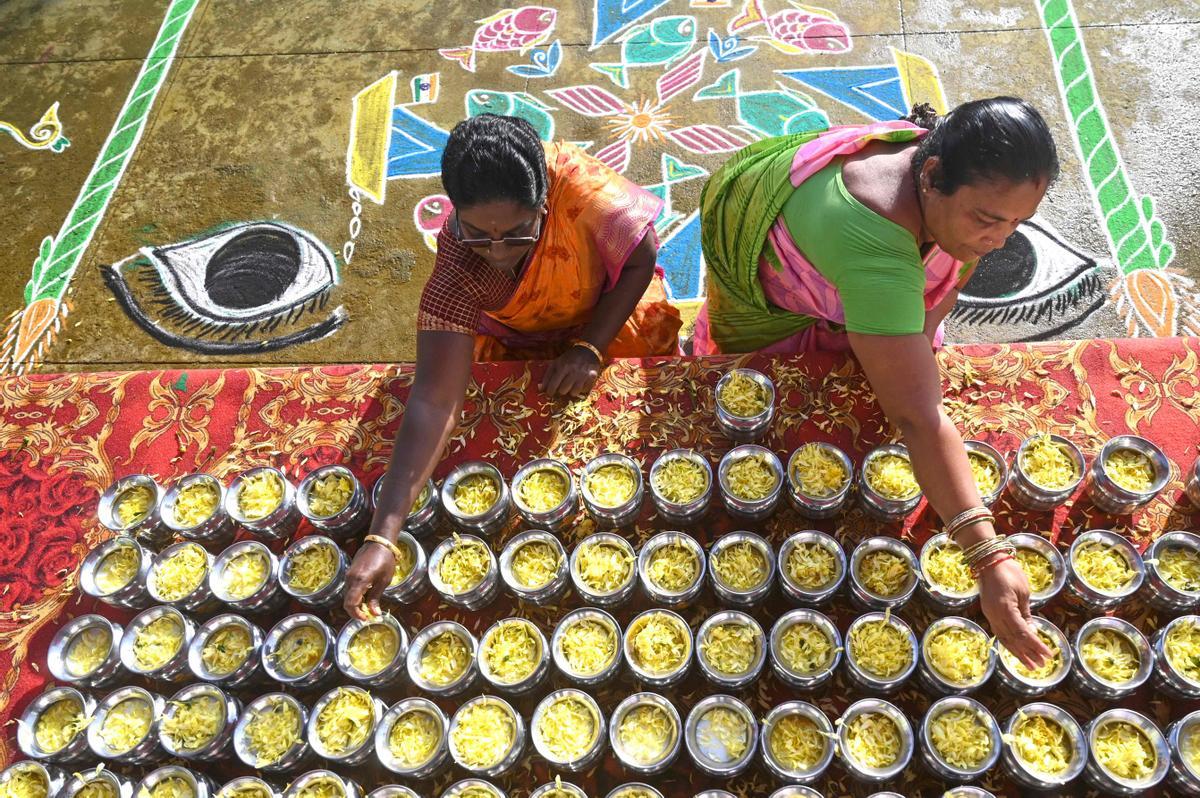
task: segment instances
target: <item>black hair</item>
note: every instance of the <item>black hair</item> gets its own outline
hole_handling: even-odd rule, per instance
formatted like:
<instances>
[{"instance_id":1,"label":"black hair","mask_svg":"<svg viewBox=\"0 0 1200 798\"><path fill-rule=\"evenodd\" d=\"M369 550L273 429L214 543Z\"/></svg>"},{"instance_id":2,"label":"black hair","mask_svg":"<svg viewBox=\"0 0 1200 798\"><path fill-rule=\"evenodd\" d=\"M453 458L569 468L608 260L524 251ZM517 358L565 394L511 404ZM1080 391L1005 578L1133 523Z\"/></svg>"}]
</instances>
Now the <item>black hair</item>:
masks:
<instances>
[{"instance_id":1,"label":"black hair","mask_svg":"<svg viewBox=\"0 0 1200 798\"><path fill-rule=\"evenodd\" d=\"M548 187L545 153L541 140L530 123L518 117L483 114L460 121L452 130L441 158L441 177L445 192L455 207L465 208L492 201L505 200L516 202L530 209L538 208L546 199Z\"/></svg>"},{"instance_id":2,"label":"black hair","mask_svg":"<svg viewBox=\"0 0 1200 798\"><path fill-rule=\"evenodd\" d=\"M1013 97L996 97L963 103L943 118L928 103L916 105L906 120L931 131L920 140L912 165L914 178L919 182L922 169L929 156L938 156L939 165L932 175L932 187L944 194L952 194L961 186L1001 178L1015 183L1043 179L1052 184L1059 174L1059 162L1055 142L1046 121L1030 103Z\"/></svg>"}]
</instances>

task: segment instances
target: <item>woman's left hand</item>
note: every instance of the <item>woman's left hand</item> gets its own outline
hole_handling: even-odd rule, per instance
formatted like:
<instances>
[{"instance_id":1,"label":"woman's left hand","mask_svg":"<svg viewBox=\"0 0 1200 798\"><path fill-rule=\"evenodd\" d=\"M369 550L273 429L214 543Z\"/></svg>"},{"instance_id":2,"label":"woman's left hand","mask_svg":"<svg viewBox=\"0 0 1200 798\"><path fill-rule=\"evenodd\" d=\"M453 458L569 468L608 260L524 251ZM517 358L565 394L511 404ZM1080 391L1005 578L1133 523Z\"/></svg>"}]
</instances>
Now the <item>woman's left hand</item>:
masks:
<instances>
[{"instance_id":1,"label":"woman's left hand","mask_svg":"<svg viewBox=\"0 0 1200 798\"><path fill-rule=\"evenodd\" d=\"M1039 639L1032 623L1029 603L1030 587L1024 572L1014 559L1010 558L984 570L980 575L981 606L994 634L1005 647L1027 667L1032 669L1039 667L1051 656L1051 652Z\"/></svg>"},{"instance_id":2,"label":"woman's left hand","mask_svg":"<svg viewBox=\"0 0 1200 798\"><path fill-rule=\"evenodd\" d=\"M600 375L601 364L591 351L581 346L572 346L551 363L540 385L541 390L553 396L578 396L588 393Z\"/></svg>"}]
</instances>

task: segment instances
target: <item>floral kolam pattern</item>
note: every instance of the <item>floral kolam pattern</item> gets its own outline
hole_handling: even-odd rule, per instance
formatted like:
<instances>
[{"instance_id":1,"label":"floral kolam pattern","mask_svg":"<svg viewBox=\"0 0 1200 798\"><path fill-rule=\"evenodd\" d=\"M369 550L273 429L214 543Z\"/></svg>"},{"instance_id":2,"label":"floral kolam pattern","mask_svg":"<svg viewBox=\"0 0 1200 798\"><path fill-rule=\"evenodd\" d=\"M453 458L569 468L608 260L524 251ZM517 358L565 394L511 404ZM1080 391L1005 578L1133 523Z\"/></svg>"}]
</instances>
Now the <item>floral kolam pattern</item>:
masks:
<instances>
[{"instance_id":1,"label":"floral kolam pattern","mask_svg":"<svg viewBox=\"0 0 1200 798\"><path fill-rule=\"evenodd\" d=\"M94 515L98 495L115 479L135 471L152 474L164 484L195 470L210 472L227 483L245 467L274 463L296 480L323 463L344 462L369 486L384 470L412 382L412 366L365 366L18 376L0 380L0 719L0 765L16 758L14 717L49 683L43 659L54 631L71 618L93 610L122 620L128 616L79 596L75 571L85 553L108 535ZM778 412L764 443L783 458L804 441L829 440L859 461L873 446L898 438L877 407L860 369L841 354L781 358L758 356L617 361L608 367L589 400L551 400L536 390L544 363L497 363L476 366L462 419L435 477L467 459L486 459L510 477L520 465L539 456L557 457L575 468L603 451L623 451L642 463L644 474L661 450L694 447L714 463L733 445L714 424L713 386L734 365L757 368L775 380ZM1070 437L1090 458L1111 435L1133 432L1159 444L1173 464L1169 485L1150 506L1130 517L1103 516L1081 492L1053 514L1021 511L1006 493L996 505L1001 531L1036 531L1065 546L1081 529L1118 529L1142 546L1166 530L1195 529L1200 518L1182 491L1200 441L1200 341L1175 339L967 346L939 353L946 407L965 437L983 439L1010 455L1027 434L1050 431ZM739 524L717 509L690 531L705 546L723 533L745 527L764 535L776 548L793 532L815 526L837 536L848 551L861 539L878 534L901 534L917 547L937 523L924 503L903 526L875 522L854 505L830 522L807 522L784 506L763 524ZM447 607L432 594L402 613L413 632L435 618L454 618L480 634L494 619L514 615L531 619L545 632L579 600L569 593L555 608L518 605L505 595L478 613ZM778 785L757 765L733 780L709 780L690 766L685 752L654 784L674 798L719 785L743 797L766 795ZM781 701L804 697L835 718L856 697L840 675L812 695L798 695L767 675L742 695L760 717ZM569 777L598 797L631 778L610 754L587 772ZM1122 703L1145 712L1162 726L1192 708L1146 689ZM497 781L518 796L554 777L530 752L512 773ZM914 759L902 782L888 787L908 795L940 794L943 788ZM1062 689L1047 696L1085 721L1109 705ZM866 795L871 792L833 765L817 786L827 795ZM683 711L714 689L697 672L667 695ZM1042 612L1072 636L1087 614L1060 597ZM641 517L626 533L636 546L665 526L647 498ZM1158 613L1136 600L1115 611L1149 633L1160 624ZM913 683L892 700L918 720L933 699ZM992 686L978 695L1003 724L1018 703ZM625 675L597 695L606 712L637 686ZM916 599L899 613L919 631L938 614ZM695 629L718 606L707 588L703 600L682 612ZM788 606L777 594L752 613L766 629ZM595 528L583 513L561 536L568 549ZM982 785L999 794L1017 794L997 768ZM843 631L854 614L844 597L829 612ZM389 780L369 766L353 775L366 787ZM646 605L640 597L615 613L623 625ZM439 795L455 774L443 774L421 794ZM545 690L515 703L526 719ZM491 542L497 552L520 527L516 522ZM379 694L390 703L407 693L386 689ZM220 782L230 777L228 765L211 774Z\"/></svg>"}]
</instances>

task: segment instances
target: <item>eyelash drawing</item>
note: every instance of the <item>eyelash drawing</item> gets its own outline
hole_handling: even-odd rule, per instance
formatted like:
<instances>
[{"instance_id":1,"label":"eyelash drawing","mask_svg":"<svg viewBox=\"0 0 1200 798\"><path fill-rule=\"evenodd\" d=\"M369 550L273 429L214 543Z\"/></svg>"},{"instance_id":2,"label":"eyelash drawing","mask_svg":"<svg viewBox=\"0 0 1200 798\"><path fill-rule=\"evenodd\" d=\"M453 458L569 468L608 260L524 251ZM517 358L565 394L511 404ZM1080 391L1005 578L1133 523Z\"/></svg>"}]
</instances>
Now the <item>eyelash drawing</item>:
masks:
<instances>
[{"instance_id":1,"label":"eyelash drawing","mask_svg":"<svg viewBox=\"0 0 1200 798\"><path fill-rule=\"evenodd\" d=\"M163 247L142 247L139 253L115 264L101 267L105 281L126 313L153 337L164 344L204 354L239 354L268 352L330 336L344 325L348 317L341 305L317 321L309 323L309 316L325 312L333 289L340 282L334 257L325 245L304 230L277 222L245 222L199 237Z\"/></svg>"}]
</instances>

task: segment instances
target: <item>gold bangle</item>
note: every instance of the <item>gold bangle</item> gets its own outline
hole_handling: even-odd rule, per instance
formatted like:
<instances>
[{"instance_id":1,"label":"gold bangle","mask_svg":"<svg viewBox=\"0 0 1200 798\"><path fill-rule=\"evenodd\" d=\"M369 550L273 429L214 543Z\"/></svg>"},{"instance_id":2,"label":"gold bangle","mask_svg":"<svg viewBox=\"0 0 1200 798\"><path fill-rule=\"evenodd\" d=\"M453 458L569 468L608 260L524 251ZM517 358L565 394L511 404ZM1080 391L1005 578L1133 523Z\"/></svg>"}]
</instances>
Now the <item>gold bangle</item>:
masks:
<instances>
[{"instance_id":1,"label":"gold bangle","mask_svg":"<svg viewBox=\"0 0 1200 798\"><path fill-rule=\"evenodd\" d=\"M393 541L379 535L370 534L364 537L364 543L372 543L383 546L389 549L396 561L403 559L404 553Z\"/></svg>"},{"instance_id":2,"label":"gold bangle","mask_svg":"<svg viewBox=\"0 0 1200 798\"><path fill-rule=\"evenodd\" d=\"M586 349L592 353L596 358L599 365L603 366L605 363L605 358L601 350L589 342L581 338L576 338L571 341L571 347L581 347Z\"/></svg>"}]
</instances>

